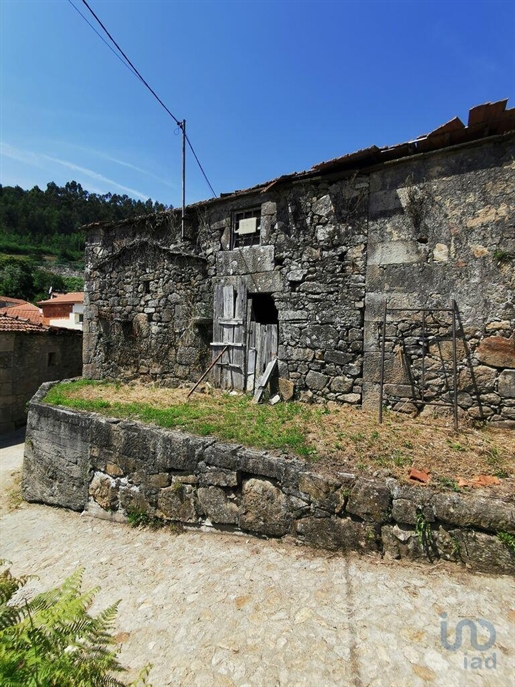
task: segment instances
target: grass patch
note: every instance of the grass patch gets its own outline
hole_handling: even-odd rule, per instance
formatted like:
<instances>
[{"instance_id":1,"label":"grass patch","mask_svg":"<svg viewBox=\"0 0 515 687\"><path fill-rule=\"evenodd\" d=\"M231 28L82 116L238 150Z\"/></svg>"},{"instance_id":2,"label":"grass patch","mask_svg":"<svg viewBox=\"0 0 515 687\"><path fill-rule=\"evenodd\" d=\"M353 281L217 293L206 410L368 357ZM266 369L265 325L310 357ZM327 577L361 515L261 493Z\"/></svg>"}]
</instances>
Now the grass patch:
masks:
<instances>
[{"instance_id":1,"label":"grass patch","mask_svg":"<svg viewBox=\"0 0 515 687\"><path fill-rule=\"evenodd\" d=\"M457 481L453 479L450 479L446 477L440 477L436 479L443 488L449 489L455 492L461 492L461 488L458 485Z\"/></svg>"},{"instance_id":2,"label":"grass patch","mask_svg":"<svg viewBox=\"0 0 515 687\"><path fill-rule=\"evenodd\" d=\"M304 458L316 458L316 450L308 442L309 426L320 418L324 412L323 408L294 403L272 406L252 404L250 397L242 395L218 394L207 396L198 395L190 401L186 401L184 390L155 390L169 392L175 402L164 405L158 402L151 403L144 400L116 401L81 393L85 390L116 392L116 385L102 383L89 380L80 380L76 382L55 385L48 394L44 402L85 411L96 412L120 418L135 419L169 429L182 429L202 436L213 435L222 440L265 449L276 449L290 451Z\"/></svg>"},{"instance_id":3,"label":"grass patch","mask_svg":"<svg viewBox=\"0 0 515 687\"><path fill-rule=\"evenodd\" d=\"M422 510L417 508L415 529L415 533L419 541L421 549L423 550L426 555L431 556L431 546L433 542L433 534L431 524L426 518Z\"/></svg>"},{"instance_id":4,"label":"grass patch","mask_svg":"<svg viewBox=\"0 0 515 687\"><path fill-rule=\"evenodd\" d=\"M434 486L459 492L458 478L468 479L478 475L493 475L505 478L515 477L515 432L463 426L458 436L453 432L452 418L416 419L397 413L385 413L383 425L378 423L377 414L338 404L310 405L295 402L270 405L254 405L248 395L233 395L217 390L206 393L195 393L187 400L187 389L174 389L140 385L100 382L85 379L53 386L44 402L123 419L133 419L171 429L179 429L203 436L209 435L225 441L263 449L284 451L317 463L321 471L378 473L406 479L411 467L424 468L432 473ZM508 479L502 488L511 493L515 491L512 481Z\"/></svg>"},{"instance_id":5,"label":"grass patch","mask_svg":"<svg viewBox=\"0 0 515 687\"><path fill-rule=\"evenodd\" d=\"M128 522L133 528L156 530L166 529L167 533L180 534L184 532L184 527L181 522L168 521L151 514L144 510L131 509L126 512Z\"/></svg>"},{"instance_id":6,"label":"grass patch","mask_svg":"<svg viewBox=\"0 0 515 687\"><path fill-rule=\"evenodd\" d=\"M511 550L512 553L515 554L515 535L505 532L499 532L497 536L500 541Z\"/></svg>"}]
</instances>

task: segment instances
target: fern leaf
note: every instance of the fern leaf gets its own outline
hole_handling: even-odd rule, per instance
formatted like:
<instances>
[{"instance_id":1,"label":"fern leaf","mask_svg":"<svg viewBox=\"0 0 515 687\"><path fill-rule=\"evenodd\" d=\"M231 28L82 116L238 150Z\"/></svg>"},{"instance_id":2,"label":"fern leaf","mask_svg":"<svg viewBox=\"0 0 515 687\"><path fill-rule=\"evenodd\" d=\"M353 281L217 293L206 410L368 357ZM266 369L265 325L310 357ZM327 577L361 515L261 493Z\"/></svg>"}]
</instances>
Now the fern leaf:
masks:
<instances>
[{"instance_id":1,"label":"fern leaf","mask_svg":"<svg viewBox=\"0 0 515 687\"><path fill-rule=\"evenodd\" d=\"M3 581L4 596L7 602L0 604L0 686L5 687L125 687L114 675L126 671L116 658L119 650L111 634L115 622L119 601L99 613L96 617L87 613L99 588L81 594L83 569L76 571L58 587L29 599L16 600L15 594L26 582L27 578L13 578L8 570L0 574L0 587ZM150 667L146 667L132 686L137 687L148 685L147 678Z\"/></svg>"}]
</instances>

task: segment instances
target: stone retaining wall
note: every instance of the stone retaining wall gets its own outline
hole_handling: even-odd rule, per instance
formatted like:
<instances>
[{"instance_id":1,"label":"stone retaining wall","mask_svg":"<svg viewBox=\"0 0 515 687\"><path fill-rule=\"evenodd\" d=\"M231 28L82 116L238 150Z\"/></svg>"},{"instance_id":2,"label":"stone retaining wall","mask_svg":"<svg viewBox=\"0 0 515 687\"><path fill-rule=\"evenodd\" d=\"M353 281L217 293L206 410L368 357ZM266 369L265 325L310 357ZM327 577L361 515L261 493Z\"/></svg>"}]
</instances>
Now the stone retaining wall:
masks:
<instances>
[{"instance_id":1,"label":"stone retaining wall","mask_svg":"<svg viewBox=\"0 0 515 687\"><path fill-rule=\"evenodd\" d=\"M95 516L120 521L132 513L192 527L204 525L268 537L286 537L316 547L339 551L351 550L396 558L436 561L440 559L465 563L476 570L515 574L515 553L496 536L501 532L515 534L515 506L512 501L480 495L436 492L425 486L404 485L393 479L377 480L339 472L334 478L317 474L316 467L291 457L219 442L212 437L203 437L46 405L42 402L51 384L44 384L30 404L22 487L25 500L86 511Z\"/></svg>"}]
</instances>

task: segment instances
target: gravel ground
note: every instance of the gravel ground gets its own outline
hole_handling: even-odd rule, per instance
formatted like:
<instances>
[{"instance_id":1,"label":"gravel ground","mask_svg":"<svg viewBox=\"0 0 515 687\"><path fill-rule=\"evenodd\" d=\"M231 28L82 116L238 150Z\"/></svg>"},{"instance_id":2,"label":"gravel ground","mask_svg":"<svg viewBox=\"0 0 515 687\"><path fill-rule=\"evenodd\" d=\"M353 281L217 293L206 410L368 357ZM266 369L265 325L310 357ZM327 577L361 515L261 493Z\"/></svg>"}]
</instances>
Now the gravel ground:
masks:
<instances>
[{"instance_id":1,"label":"gravel ground","mask_svg":"<svg viewBox=\"0 0 515 687\"><path fill-rule=\"evenodd\" d=\"M59 583L79 566L85 567L84 587L101 586L94 611L121 598L116 632L121 645L120 659L132 676L149 661L153 666L150 677L153 687L176 686L212 687L223 686L394 687L441 686L512 686L515 673L515 580L509 577L472 574L451 566L412 565L350 555L332 555L285 543L233 535L196 532L174 534L164 531L135 530L123 524L110 523L56 508L24 504L12 511L7 507L16 501L8 495L16 486L16 473L21 467L23 447L20 433L0 443L0 557L11 561L14 574L37 573L40 579L30 582L31 591L41 591ZM462 645L453 652L441 645L441 616L447 613L448 641L454 642L456 623L467 618L478 624L477 649L472 646L468 628L464 629ZM482 618L495 627L494 643L481 651L489 636L478 622Z\"/></svg>"}]
</instances>

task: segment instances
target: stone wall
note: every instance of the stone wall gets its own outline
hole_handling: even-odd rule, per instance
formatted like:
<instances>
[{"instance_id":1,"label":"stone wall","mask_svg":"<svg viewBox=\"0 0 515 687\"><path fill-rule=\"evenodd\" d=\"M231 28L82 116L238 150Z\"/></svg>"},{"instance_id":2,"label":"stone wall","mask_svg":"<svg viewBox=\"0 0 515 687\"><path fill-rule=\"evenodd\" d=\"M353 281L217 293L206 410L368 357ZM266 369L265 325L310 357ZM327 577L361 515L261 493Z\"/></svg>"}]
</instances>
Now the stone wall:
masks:
<instances>
[{"instance_id":1,"label":"stone wall","mask_svg":"<svg viewBox=\"0 0 515 687\"><path fill-rule=\"evenodd\" d=\"M211 437L201 437L47 405L43 401L49 385L44 385L30 404L22 487L25 500L66 507L108 519L122 521L131 515L194 527L204 526L268 537L284 537L309 545L337 551L350 551L416 560L445 560L461 562L475 569L515 574L515 552L498 538L497 533L515 533L515 506L509 499L436 492L424 486L408 486L391 479L381 481L338 472L333 478L317 473L316 468L299 460L234 445L223 444Z\"/></svg>"},{"instance_id":2,"label":"stone wall","mask_svg":"<svg viewBox=\"0 0 515 687\"><path fill-rule=\"evenodd\" d=\"M515 422L515 317L514 138L512 134L372 166L363 166L281 183L280 179L266 187L236 194L188 207L185 240L179 236L177 212L89 230L86 268L85 375L94 378L148 379L170 384L196 380L209 357L213 291L216 284L245 285L249 294L270 294L277 310L279 337L279 375L295 383L296 396L304 400L330 400L378 407L381 324L385 302L392 308L449 308L455 300L458 316L458 374L461 412L511 427ZM428 361L427 400L450 401L451 324L447 315L436 315L421 344L420 315L399 311L388 314L385 403L408 411L421 407L408 404L420 375L420 344ZM234 213L257 208L261 215L261 245L230 249Z\"/></svg>"},{"instance_id":3,"label":"stone wall","mask_svg":"<svg viewBox=\"0 0 515 687\"><path fill-rule=\"evenodd\" d=\"M368 178L349 175L344 179L331 183L324 181L302 185L280 192L262 194L258 201L261 209L261 246L229 250L232 212L256 205L256 197L234 200L212 206L200 227L199 244L208 247L209 273L214 283L244 283L249 293L272 293L278 313L279 339L279 374L294 382L303 399L322 398L359 404L361 396L362 372L362 328L365 288L365 266Z\"/></svg>"},{"instance_id":4,"label":"stone wall","mask_svg":"<svg viewBox=\"0 0 515 687\"><path fill-rule=\"evenodd\" d=\"M515 392L513 379L515 364L515 338L509 339L515 331L515 274L513 259L515 255L514 197L515 193L515 144L512 139L468 147L460 150L444 151L389 165L371 173L366 284L364 404L377 406L380 375L380 336L385 300L390 308L450 308L454 299L458 312L458 401L461 409L472 417L515 426ZM411 382L420 382L422 345L426 347L428 399L450 401L452 385L452 337L450 313L436 312L428 318L425 342L421 342L421 313L397 311L387 315L386 398L394 407L411 409L405 402L412 394Z\"/></svg>"},{"instance_id":5,"label":"stone wall","mask_svg":"<svg viewBox=\"0 0 515 687\"><path fill-rule=\"evenodd\" d=\"M211 290L206 275L206 259L195 253L189 246L179 245L173 217L168 215L129 225L125 223L106 229L98 228L90 234L86 253L87 275L85 290L84 343L84 376L92 378L104 378L128 381L135 378L172 384L199 376L208 359L210 335L204 324L206 314L211 314Z\"/></svg>"},{"instance_id":6,"label":"stone wall","mask_svg":"<svg viewBox=\"0 0 515 687\"><path fill-rule=\"evenodd\" d=\"M43 330L39 332L0 332L0 433L9 432L25 424L27 417L27 403L43 382L79 376L82 372L82 337L81 333L58 330Z\"/></svg>"}]
</instances>

